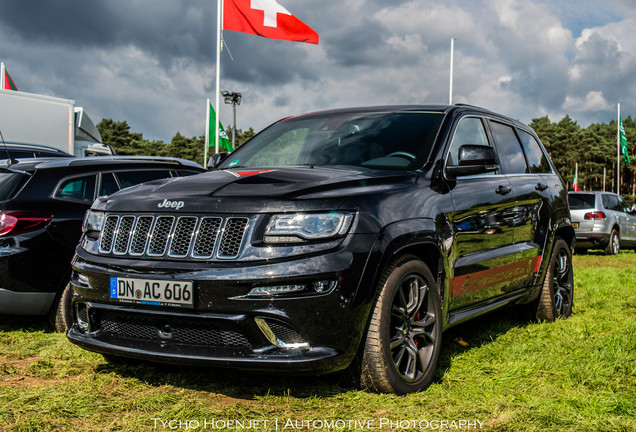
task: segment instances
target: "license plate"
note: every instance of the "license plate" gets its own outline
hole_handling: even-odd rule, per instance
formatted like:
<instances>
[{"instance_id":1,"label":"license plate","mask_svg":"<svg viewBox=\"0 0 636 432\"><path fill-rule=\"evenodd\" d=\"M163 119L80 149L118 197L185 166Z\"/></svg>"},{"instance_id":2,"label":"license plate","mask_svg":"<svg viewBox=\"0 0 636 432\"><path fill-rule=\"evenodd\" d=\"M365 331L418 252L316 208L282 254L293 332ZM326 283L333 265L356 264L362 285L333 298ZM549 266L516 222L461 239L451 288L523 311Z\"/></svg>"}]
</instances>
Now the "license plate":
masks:
<instances>
[{"instance_id":1,"label":"license plate","mask_svg":"<svg viewBox=\"0 0 636 432\"><path fill-rule=\"evenodd\" d=\"M578 222L572 222L573 229L574 228L578 228L579 224Z\"/></svg>"},{"instance_id":2,"label":"license plate","mask_svg":"<svg viewBox=\"0 0 636 432\"><path fill-rule=\"evenodd\" d=\"M110 277L110 298L126 302L153 305L166 306L193 307L193 285L192 281L170 281L114 277Z\"/></svg>"}]
</instances>

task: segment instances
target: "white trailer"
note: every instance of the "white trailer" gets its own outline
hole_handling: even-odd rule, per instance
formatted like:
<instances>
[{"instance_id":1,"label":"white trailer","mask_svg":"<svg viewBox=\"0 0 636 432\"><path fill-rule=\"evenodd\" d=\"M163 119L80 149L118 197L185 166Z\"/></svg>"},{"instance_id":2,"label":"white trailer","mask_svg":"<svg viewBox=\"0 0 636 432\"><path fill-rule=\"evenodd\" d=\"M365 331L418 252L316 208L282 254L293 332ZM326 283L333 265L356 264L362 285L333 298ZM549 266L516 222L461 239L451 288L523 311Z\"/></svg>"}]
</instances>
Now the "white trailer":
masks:
<instances>
[{"instance_id":1,"label":"white trailer","mask_svg":"<svg viewBox=\"0 0 636 432\"><path fill-rule=\"evenodd\" d=\"M113 154L112 148L102 143L101 135L82 107L76 107L74 100L65 99L17 91L0 90L0 131L6 142L50 146L76 156L107 155Z\"/></svg>"}]
</instances>

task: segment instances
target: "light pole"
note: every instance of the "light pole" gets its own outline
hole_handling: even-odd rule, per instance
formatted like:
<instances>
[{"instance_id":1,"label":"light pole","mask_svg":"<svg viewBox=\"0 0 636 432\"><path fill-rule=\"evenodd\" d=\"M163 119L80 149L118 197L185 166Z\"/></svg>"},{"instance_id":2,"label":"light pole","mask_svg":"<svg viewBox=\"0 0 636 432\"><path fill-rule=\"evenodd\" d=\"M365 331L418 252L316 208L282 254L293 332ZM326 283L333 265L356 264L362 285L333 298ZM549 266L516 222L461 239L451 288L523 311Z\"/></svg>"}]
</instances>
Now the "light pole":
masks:
<instances>
[{"instance_id":1,"label":"light pole","mask_svg":"<svg viewBox=\"0 0 636 432\"><path fill-rule=\"evenodd\" d=\"M233 112L233 121L232 144L232 148L236 150L236 143L235 145L236 137L236 105L240 105L241 99L241 92L230 92L226 90L222 90L221 94L224 98L224 102L227 104L232 104Z\"/></svg>"}]
</instances>

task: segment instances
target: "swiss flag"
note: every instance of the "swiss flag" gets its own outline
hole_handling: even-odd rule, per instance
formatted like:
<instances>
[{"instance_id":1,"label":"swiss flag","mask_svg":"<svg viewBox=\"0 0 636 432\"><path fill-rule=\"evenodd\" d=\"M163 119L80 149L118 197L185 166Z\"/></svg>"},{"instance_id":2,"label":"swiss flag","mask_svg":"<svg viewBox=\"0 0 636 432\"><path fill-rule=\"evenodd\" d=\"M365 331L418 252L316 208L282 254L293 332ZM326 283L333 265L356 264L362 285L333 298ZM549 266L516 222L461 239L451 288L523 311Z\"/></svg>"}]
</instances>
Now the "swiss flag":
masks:
<instances>
[{"instance_id":1,"label":"swiss flag","mask_svg":"<svg viewBox=\"0 0 636 432\"><path fill-rule=\"evenodd\" d=\"M257 35L268 38L304 42L318 44L319 36L315 31L294 16L275 0L224 0L223 29L242 32Z\"/></svg>"}]
</instances>

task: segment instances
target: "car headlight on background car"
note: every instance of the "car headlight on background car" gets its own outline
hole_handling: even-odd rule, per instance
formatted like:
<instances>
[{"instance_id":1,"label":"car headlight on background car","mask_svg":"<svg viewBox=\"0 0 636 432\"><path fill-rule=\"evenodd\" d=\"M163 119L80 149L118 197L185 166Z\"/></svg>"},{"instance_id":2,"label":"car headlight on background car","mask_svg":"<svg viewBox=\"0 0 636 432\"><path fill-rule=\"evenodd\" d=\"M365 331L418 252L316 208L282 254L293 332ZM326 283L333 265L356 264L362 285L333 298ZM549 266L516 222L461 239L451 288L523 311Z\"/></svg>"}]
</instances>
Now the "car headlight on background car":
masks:
<instances>
[{"instance_id":1,"label":"car headlight on background car","mask_svg":"<svg viewBox=\"0 0 636 432\"><path fill-rule=\"evenodd\" d=\"M265 231L264 242L269 243L303 243L309 241L324 240L345 235L351 227L354 217L351 212L335 212L313 213L277 214L272 216Z\"/></svg>"},{"instance_id":2,"label":"car headlight on background car","mask_svg":"<svg viewBox=\"0 0 636 432\"><path fill-rule=\"evenodd\" d=\"M102 229L105 217L105 213L100 211L96 211L91 209L86 212L83 224L83 233L95 232L99 233Z\"/></svg>"}]
</instances>

